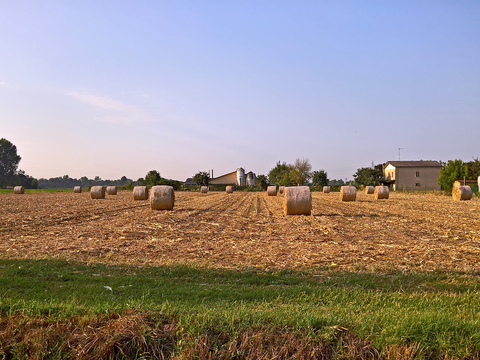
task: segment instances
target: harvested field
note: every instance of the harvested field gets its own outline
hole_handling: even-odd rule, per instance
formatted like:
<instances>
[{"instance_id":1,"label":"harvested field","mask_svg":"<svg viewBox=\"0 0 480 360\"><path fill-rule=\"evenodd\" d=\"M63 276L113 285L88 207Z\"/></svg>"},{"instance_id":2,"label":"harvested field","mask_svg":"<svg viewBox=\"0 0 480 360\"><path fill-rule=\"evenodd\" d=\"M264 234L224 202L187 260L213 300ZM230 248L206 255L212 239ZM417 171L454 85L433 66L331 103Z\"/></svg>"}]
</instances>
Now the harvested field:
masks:
<instances>
[{"instance_id":1,"label":"harvested field","mask_svg":"<svg viewBox=\"0 0 480 360\"><path fill-rule=\"evenodd\" d=\"M46 258L57 257L90 263L94 262L143 265L186 264L227 268L244 268L253 267L261 269L331 267L347 270L399 270L480 270L480 201L475 196L471 201L457 202L450 197L440 195L391 193L388 200L376 201L370 196L358 192L356 202L339 202L338 193L312 193L312 216L283 216L283 196L269 197L264 193L236 192L232 194L221 192L197 193L177 192L174 211L151 211L149 202L134 201L132 192L120 191L117 196L99 200L92 200L89 193L29 193L22 196L0 193L0 256L7 258Z\"/></svg>"}]
</instances>

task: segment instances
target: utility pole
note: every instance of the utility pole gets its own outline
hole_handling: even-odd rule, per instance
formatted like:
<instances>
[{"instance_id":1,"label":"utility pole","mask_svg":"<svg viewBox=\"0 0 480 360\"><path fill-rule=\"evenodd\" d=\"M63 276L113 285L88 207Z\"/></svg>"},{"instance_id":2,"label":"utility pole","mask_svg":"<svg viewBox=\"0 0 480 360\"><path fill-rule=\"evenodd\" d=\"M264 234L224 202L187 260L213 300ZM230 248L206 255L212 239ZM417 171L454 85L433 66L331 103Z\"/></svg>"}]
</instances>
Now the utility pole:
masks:
<instances>
[{"instance_id":1,"label":"utility pole","mask_svg":"<svg viewBox=\"0 0 480 360\"><path fill-rule=\"evenodd\" d=\"M400 162L401 154L401 149L404 149L402 148L398 148L398 157Z\"/></svg>"}]
</instances>

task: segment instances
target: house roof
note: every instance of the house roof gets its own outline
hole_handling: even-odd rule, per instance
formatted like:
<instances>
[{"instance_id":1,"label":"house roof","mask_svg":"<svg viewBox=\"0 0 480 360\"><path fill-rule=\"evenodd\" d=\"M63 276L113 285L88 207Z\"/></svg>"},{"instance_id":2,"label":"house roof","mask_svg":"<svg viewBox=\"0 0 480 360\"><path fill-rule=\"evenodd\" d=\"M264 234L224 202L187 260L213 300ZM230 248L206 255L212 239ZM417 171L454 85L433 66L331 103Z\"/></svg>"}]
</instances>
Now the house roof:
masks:
<instances>
[{"instance_id":1,"label":"house roof","mask_svg":"<svg viewBox=\"0 0 480 360\"><path fill-rule=\"evenodd\" d=\"M196 185L196 184L193 179L194 178L187 178L185 182L184 181L184 185Z\"/></svg>"},{"instance_id":2,"label":"house roof","mask_svg":"<svg viewBox=\"0 0 480 360\"><path fill-rule=\"evenodd\" d=\"M226 176L231 175L235 173L236 175L237 171L233 171L233 172L221 175L217 177L210 179L213 180L218 179Z\"/></svg>"},{"instance_id":3,"label":"house roof","mask_svg":"<svg viewBox=\"0 0 480 360\"><path fill-rule=\"evenodd\" d=\"M421 160L419 161L389 161L384 165L386 166L391 165L395 167L440 167L442 166L440 162L436 161L425 161Z\"/></svg>"}]
</instances>

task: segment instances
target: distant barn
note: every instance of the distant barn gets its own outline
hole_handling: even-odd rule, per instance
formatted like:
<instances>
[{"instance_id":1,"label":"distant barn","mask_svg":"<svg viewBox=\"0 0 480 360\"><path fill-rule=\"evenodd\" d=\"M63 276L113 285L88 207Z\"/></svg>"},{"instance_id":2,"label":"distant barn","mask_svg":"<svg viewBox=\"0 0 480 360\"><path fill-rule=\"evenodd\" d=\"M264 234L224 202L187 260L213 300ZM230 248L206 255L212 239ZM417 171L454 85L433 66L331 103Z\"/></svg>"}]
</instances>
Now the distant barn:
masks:
<instances>
[{"instance_id":1,"label":"distant barn","mask_svg":"<svg viewBox=\"0 0 480 360\"><path fill-rule=\"evenodd\" d=\"M255 173L251 172L251 171L245 174L245 170L242 168L238 168L236 171L222 175L218 177L210 179L210 184L214 185L219 184L223 185L252 186L256 185L256 177Z\"/></svg>"}]
</instances>

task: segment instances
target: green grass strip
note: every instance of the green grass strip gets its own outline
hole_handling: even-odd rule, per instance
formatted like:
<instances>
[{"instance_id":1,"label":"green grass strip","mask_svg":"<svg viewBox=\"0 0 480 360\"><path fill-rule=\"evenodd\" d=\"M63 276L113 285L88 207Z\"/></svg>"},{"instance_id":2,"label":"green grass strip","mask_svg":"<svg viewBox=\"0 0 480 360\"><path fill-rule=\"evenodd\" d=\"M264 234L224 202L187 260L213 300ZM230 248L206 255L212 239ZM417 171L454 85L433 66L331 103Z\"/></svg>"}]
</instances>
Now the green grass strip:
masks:
<instances>
[{"instance_id":1,"label":"green grass strip","mask_svg":"<svg viewBox=\"0 0 480 360\"><path fill-rule=\"evenodd\" d=\"M460 356L480 352L480 278L474 273L378 273L304 272L287 271L275 273L259 273L255 271L219 270L185 267L153 267L149 268L77 264L63 261L0 260L0 312L4 315L19 313L60 318L78 315L85 316L101 313L119 312L131 308L171 316L178 321L183 331L196 335L212 330L234 334L247 329L278 326L304 331L329 339L339 326L346 328L363 338L370 338L379 350L387 346L419 343L424 351Z\"/></svg>"}]
</instances>

